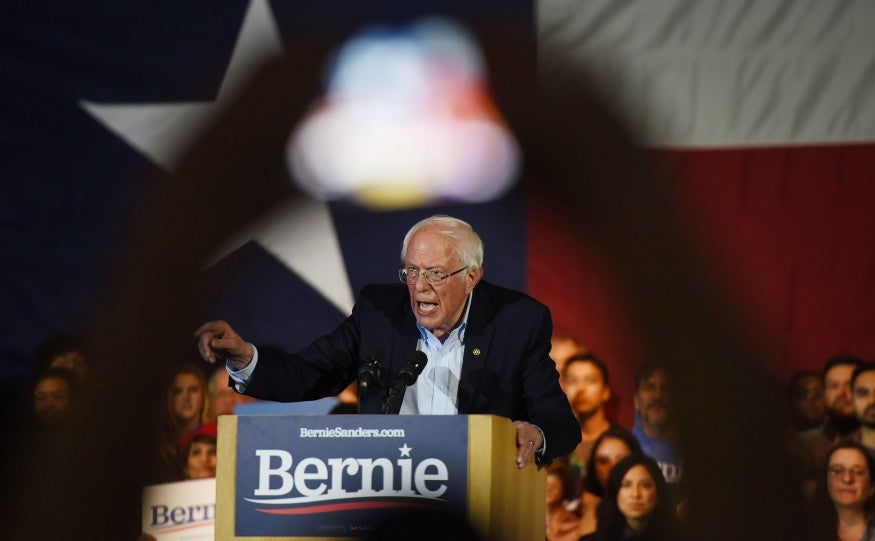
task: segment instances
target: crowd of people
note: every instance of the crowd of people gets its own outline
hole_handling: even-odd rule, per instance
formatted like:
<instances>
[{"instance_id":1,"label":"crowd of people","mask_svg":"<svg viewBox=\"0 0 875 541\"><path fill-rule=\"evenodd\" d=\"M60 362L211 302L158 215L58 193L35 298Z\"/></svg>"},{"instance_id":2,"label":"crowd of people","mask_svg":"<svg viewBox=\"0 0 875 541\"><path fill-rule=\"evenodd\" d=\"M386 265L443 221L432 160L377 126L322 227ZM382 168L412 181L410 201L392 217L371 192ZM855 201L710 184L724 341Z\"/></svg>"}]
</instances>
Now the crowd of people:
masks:
<instances>
[{"instance_id":1,"label":"crowd of people","mask_svg":"<svg viewBox=\"0 0 875 541\"><path fill-rule=\"evenodd\" d=\"M562 385L580 425L582 440L574 452L550 465L548 474L546 540L683 539L683 527L687 502L683 488L683 464L670 375L665 367L653 362L640 366L634 377L633 390L634 421L630 431L608 416L606 408L611 396L608 366L590 351L563 335L551 352L561 376ZM821 372L800 369L787 381L786 438L790 456L794 458L799 490L807 504L814 539L849 541L875 541L875 492L873 464L875 457L875 364L856 357L838 356L827 359Z\"/></svg>"},{"instance_id":2,"label":"crowd of people","mask_svg":"<svg viewBox=\"0 0 875 541\"><path fill-rule=\"evenodd\" d=\"M633 390L634 421L630 431L609 416L606 407L611 397L609 366L571 337L556 336L551 353L560 374L560 382L580 426L581 442L573 452L548 464L545 535L548 541L682 538L685 501L683 486L683 463L673 407L671 377L664 367L653 362L640 366L634 377ZM799 487L810 506L812 525L824 540L875 541L875 363L841 355L827 360L821 372L803 369L789 377L786 387L787 440L798 473ZM236 405L255 400L232 390L223 366L207 373L202 363L181 363L169 377L163 390L164 410L155 432L155 453L160 472L154 481L167 482L216 477L217 417L234 413ZM76 412L80 387L88 381L87 343L77 335L59 335L46 341L36 354L32 413L35 423L50 431ZM344 391L344 399L331 413L356 414L354 385Z\"/></svg>"},{"instance_id":3,"label":"crowd of people","mask_svg":"<svg viewBox=\"0 0 875 541\"><path fill-rule=\"evenodd\" d=\"M672 397L671 376L663 366L649 362L636 371L633 386L634 421L630 431L609 416L606 407L612 395L608 365L570 336L556 336L551 353L560 374L560 382L580 426L581 442L573 452L548 464L545 534L546 540L682 539L684 512L683 465ZM787 442L796 463L800 489L810 506L810 517L820 539L847 541L875 540L875 364L848 355L829 358L820 372L805 369L791 375L786 386ZM170 375L163 390L164 409L159 426L155 427L155 455L160 468L156 483L208 478L216 476L217 417L234 413L236 405L255 400L232 390L222 366L208 374L201 363L181 363ZM75 413L81 386L88 380L87 343L77 335L59 335L45 342L35 356L37 372L33 385L33 419L48 431ZM344 391L345 400L332 413L356 413L354 385Z\"/></svg>"}]
</instances>

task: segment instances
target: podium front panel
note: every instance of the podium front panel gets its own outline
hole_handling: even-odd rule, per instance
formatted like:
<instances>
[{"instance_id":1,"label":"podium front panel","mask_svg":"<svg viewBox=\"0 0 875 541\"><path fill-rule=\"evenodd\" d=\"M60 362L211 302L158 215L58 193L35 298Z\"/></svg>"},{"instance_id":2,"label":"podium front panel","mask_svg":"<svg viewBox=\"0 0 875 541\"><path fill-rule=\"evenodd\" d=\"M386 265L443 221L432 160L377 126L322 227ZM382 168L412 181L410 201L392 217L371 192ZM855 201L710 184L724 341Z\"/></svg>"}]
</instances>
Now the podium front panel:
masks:
<instances>
[{"instance_id":1,"label":"podium front panel","mask_svg":"<svg viewBox=\"0 0 875 541\"><path fill-rule=\"evenodd\" d=\"M521 470L516 468L515 428L509 420L494 416L300 415L221 416L219 423L219 461L217 473L216 539L239 540L353 540L368 536L386 519L403 509L422 509L451 512L466 518L485 539L543 539L545 502L544 485L546 474L531 465Z\"/></svg>"}]
</instances>

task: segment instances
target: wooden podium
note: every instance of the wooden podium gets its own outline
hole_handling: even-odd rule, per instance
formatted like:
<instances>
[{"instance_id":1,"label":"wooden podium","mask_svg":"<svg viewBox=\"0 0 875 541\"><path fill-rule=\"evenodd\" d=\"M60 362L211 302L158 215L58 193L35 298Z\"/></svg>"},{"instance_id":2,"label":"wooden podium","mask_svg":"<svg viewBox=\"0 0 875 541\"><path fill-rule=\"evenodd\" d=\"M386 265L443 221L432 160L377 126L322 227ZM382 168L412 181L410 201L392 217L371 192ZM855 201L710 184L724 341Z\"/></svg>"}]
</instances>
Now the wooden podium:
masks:
<instances>
[{"instance_id":1,"label":"wooden podium","mask_svg":"<svg viewBox=\"0 0 875 541\"><path fill-rule=\"evenodd\" d=\"M398 508L436 503L455 507L485 540L544 540L545 531L545 497L546 471L531 464L520 470L516 465L516 429L509 419L489 415L449 416L328 415L259 415L251 416L221 416L219 424L215 539L220 540L354 540L368 534L366 530L356 528L385 505ZM348 491L337 483L341 476L351 477L351 472L360 476L361 490ZM297 522L331 515L314 526L303 527ZM357 517L346 523L340 508L348 509ZM387 456L397 449L401 457L393 463ZM317 532L333 527L338 528L322 536Z\"/></svg>"}]
</instances>

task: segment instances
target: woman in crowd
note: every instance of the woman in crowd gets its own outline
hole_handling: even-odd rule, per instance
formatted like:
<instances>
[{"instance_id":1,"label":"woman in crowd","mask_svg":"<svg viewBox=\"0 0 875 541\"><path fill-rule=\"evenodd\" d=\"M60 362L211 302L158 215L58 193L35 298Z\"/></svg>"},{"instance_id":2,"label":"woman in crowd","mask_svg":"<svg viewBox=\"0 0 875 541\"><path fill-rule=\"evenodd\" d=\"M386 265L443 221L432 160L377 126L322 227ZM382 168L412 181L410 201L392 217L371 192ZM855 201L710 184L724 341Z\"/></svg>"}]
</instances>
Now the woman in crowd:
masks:
<instances>
[{"instance_id":1,"label":"woman in crowd","mask_svg":"<svg viewBox=\"0 0 875 541\"><path fill-rule=\"evenodd\" d=\"M680 528L668 498L665 480L656 461L645 455L637 453L621 459L611 470L603 498L598 511L598 529L594 535L586 538L599 541L676 540L681 538Z\"/></svg>"},{"instance_id":2,"label":"woman in crowd","mask_svg":"<svg viewBox=\"0 0 875 541\"><path fill-rule=\"evenodd\" d=\"M812 502L814 514L818 522L820 539L840 541L875 541L875 525L872 518L875 488L875 467L872 459L861 444L851 441L846 441L838 444L830 450Z\"/></svg>"},{"instance_id":3,"label":"woman in crowd","mask_svg":"<svg viewBox=\"0 0 875 541\"><path fill-rule=\"evenodd\" d=\"M579 507L581 515L580 528L580 536L590 534L597 529L597 508L604 494L610 472L614 465L622 459L635 453L642 453L641 447L635 437L625 430L611 427L596 440L586 468L588 474L584 482L584 490L579 499Z\"/></svg>"},{"instance_id":4,"label":"woman in crowd","mask_svg":"<svg viewBox=\"0 0 875 541\"><path fill-rule=\"evenodd\" d=\"M194 431L184 435L180 443L180 462L184 479L189 480L197 479L214 478L216 474L217 459L216 455L217 443L217 425L211 421L203 424Z\"/></svg>"},{"instance_id":5,"label":"woman in crowd","mask_svg":"<svg viewBox=\"0 0 875 541\"><path fill-rule=\"evenodd\" d=\"M184 364L174 371L165 390L165 411L161 418L159 429L159 456L164 472L161 476L163 481L179 480L179 445L184 436L195 431L205 422L208 410L208 395L206 378L199 366L192 364Z\"/></svg>"},{"instance_id":6,"label":"woman in crowd","mask_svg":"<svg viewBox=\"0 0 875 541\"><path fill-rule=\"evenodd\" d=\"M572 488L573 482L572 474L569 466L561 461L557 461L549 466L546 485L546 541L576 541L579 537L579 516L566 508L569 494L573 492Z\"/></svg>"}]
</instances>

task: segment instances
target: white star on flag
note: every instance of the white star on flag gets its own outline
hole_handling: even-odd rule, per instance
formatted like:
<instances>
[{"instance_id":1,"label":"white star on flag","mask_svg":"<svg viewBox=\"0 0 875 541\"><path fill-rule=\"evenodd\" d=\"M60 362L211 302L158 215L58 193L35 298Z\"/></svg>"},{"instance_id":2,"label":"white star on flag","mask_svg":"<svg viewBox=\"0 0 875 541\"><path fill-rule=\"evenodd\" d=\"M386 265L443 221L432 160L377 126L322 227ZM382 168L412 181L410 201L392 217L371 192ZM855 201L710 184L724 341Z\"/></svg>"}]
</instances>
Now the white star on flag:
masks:
<instances>
[{"instance_id":1,"label":"white star on flag","mask_svg":"<svg viewBox=\"0 0 875 541\"><path fill-rule=\"evenodd\" d=\"M81 107L136 150L167 171L173 171L189 146L236 95L262 60L284 54L283 44L276 21L267 0L251 0L243 20L236 44L215 101L191 103L101 104L81 100ZM351 313L354 300L336 232L329 210L323 202L299 201L283 206L231 240L216 254L210 264L216 262L252 239L256 241L323 296L343 313Z\"/></svg>"}]
</instances>

